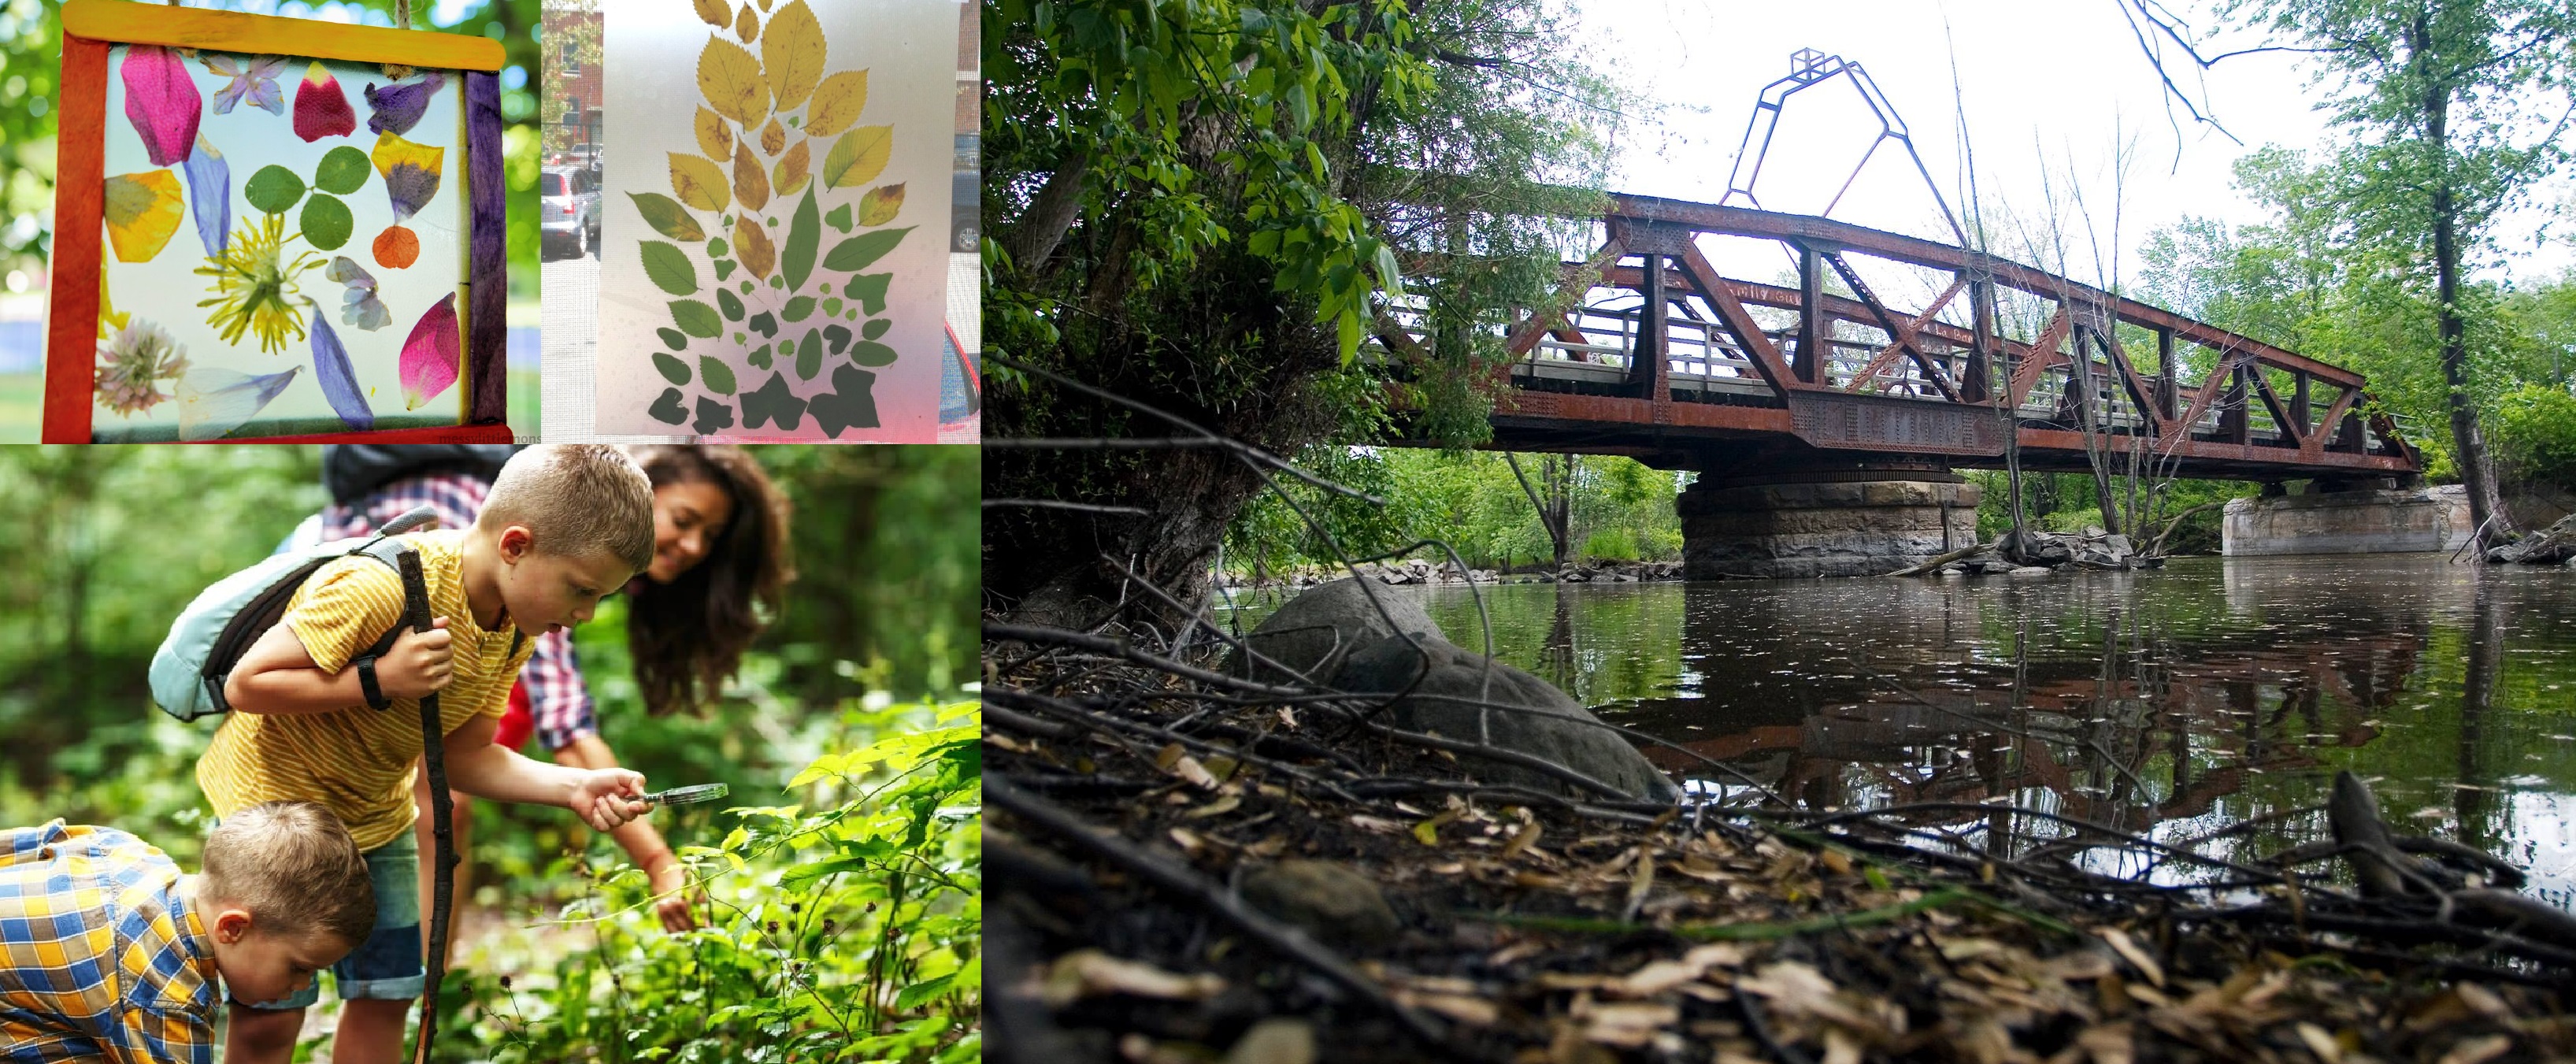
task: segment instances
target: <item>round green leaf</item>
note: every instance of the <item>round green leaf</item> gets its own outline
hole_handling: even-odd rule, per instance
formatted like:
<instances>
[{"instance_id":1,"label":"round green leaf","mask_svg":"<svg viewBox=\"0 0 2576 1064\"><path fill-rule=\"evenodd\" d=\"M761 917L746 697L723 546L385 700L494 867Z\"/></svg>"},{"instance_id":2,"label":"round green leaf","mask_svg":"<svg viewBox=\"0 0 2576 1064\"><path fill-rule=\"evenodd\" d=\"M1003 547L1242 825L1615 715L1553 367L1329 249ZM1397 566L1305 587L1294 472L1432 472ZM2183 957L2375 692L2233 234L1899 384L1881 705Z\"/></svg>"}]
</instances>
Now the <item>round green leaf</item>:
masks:
<instances>
[{"instance_id":1,"label":"round green leaf","mask_svg":"<svg viewBox=\"0 0 2576 1064\"><path fill-rule=\"evenodd\" d=\"M270 164L258 170L243 187L244 197L253 207L267 214L282 214L293 207L306 191L303 180L294 173L281 165Z\"/></svg>"},{"instance_id":2,"label":"round green leaf","mask_svg":"<svg viewBox=\"0 0 2576 1064\"><path fill-rule=\"evenodd\" d=\"M702 301L691 300L675 300L668 303L676 325L691 336L710 339L718 337L723 331L721 321L716 310Z\"/></svg>"},{"instance_id":3,"label":"round green leaf","mask_svg":"<svg viewBox=\"0 0 2576 1064\"><path fill-rule=\"evenodd\" d=\"M862 341L854 346L851 352L851 357L858 365L874 367L887 365L896 360L896 353L891 347L871 341Z\"/></svg>"},{"instance_id":4,"label":"round green leaf","mask_svg":"<svg viewBox=\"0 0 2576 1064\"><path fill-rule=\"evenodd\" d=\"M749 294L754 290L754 285L751 280L747 279L739 283L739 290L744 294Z\"/></svg>"},{"instance_id":5,"label":"round green leaf","mask_svg":"<svg viewBox=\"0 0 2576 1064\"><path fill-rule=\"evenodd\" d=\"M348 242L353 228L353 216L344 202L328 194L316 193L307 199L299 218L300 233L315 249L327 251L339 248Z\"/></svg>"},{"instance_id":6,"label":"round green leaf","mask_svg":"<svg viewBox=\"0 0 2576 1064\"><path fill-rule=\"evenodd\" d=\"M641 241L640 246L642 262L648 277L656 286L670 295L687 295L695 293L699 288L694 265L682 250L673 244L660 241Z\"/></svg>"},{"instance_id":7,"label":"round green leaf","mask_svg":"<svg viewBox=\"0 0 2576 1064\"><path fill-rule=\"evenodd\" d=\"M800 321L811 314L816 302L815 298L808 296L797 296L790 299L783 308L782 317L789 322Z\"/></svg>"},{"instance_id":8,"label":"round green leaf","mask_svg":"<svg viewBox=\"0 0 2576 1064\"><path fill-rule=\"evenodd\" d=\"M844 301L838 296L828 296L821 303L823 313L828 317L837 317L841 315Z\"/></svg>"},{"instance_id":9,"label":"round green leaf","mask_svg":"<svg viewBox=\"0 0 2576 1064\"><path fill-rule=\"evenodd\" d=\"M880 318L868 321L862 328L861 335L868 340L875 340L881 337L891 326L891 320L886 318Z\"/></svg>"},{"instance_id":10,"label":"round green leaf","mask_svg":"<svg viewBox=\"0 0 2576 1064\"><path fill-rule=\"evenodd\" d=\"M771 346L765 344L747 355L747 362L757 368L767 369L771 367Z\"/></svg>"},{"instance_id":11,"label":"round green leaf","mask_svg":"<svg viewBox=\"0 0 2576 1064\"><path fill-rule=\"evenodd\" d=\"M686 385L690 379L690 371L684 361L665 353L656 352L651 356L656 368L668 381L675 385Z\"/></svg>"},{"instance_id":12,"label":"round green leaf","mask_svg":"<svg viewBox=\"0 0 2576 1064\"><path fill-rule=\"evenodd\" d=\"M718 394L731 395L735 390L735 380L731 367L711 357L701 356L699 360L699 370L705 386Z\"/></svg>"},{"instance_id":13,"label":"round green leaf","mask_svg":"<svg viewBox=\"0 0 2576 1064\"><path fill-rule=\"evenodd\" d=\"M341 195L353 193L362 187L371 169L371 164L366 153L352 146L343 145L332 149L318 164L313 183L319 190Z\"/></svg>"},{"instance_id":14,"label":"round green leaf","mask_svg":"<svg viewBox=\"0 0 2576 1064\"><path fill-rule=\"evenodd\" d=\"M738 322L743 319L745 305L729 290L719 288L715 292L719 308L727 320Z\"/></svg>"},{"instance_id":15,"label":"round green leaf","mask_svg":"<svg viewBox=\"0 0 2576 1064\"><path fill-rule=\"evenodd\" d=\"M711 258L720 258L726 255L728 251L728 245L724 239L720 237L708 239L705 249Z\"/></svg>"},{"instance_id":16,"label":"round green leaf","mask_svg":"<svg viewBox=\"0 0 2576 1064\"><path fill-rule=\"evenodd\" d=\"M682 333L672 328L658 328L657 333L664 343L673 350L683 350L687 345L687 337Z\"/></svg>"},{"instance_id":17,"label":"round green leaf","mask_svg":"<svg viewBox=\"0 0 2576 1064\"><path fill-rule=\"evenodd\" d=\"M737 268L737 264L731 260L717 260L712 263L717 281L722 282L728 279L733 271ZM748 282L745 282L745 291L748 291Z\"/></svg>"}]
</instances>

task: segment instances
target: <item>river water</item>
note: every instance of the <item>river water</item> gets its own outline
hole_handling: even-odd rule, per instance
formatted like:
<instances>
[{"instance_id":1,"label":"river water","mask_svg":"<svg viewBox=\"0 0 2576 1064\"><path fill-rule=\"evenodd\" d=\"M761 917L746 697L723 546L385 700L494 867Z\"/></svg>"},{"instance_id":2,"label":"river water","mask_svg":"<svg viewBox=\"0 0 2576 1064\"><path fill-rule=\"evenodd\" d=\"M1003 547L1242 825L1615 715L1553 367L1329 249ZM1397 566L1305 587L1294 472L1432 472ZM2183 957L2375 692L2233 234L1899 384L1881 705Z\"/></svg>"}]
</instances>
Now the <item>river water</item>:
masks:
<instances>
[{"instance_id":1,"label":"river water","mask_svg":"<svg viewBox=\"0 0 2576 1064\"><path fill-rule=\"evenodd\" d=\"M2371 782L2396 830L2451 838L2494 851L2532 872L2531 892L2576 909L2576 569L2452 564L2440 555L2178 559L2159 571L2008 577L1491 586L1479 588L1497 656L1554 682L1601 715L1735 768L1806 808L1872 808L1908 802L2005 800L2175 841L2322 802L2335 771L2349 768ZM2212 855L2252 857L2327 836L2323 814L2310 812L2204 847ZM1464 586L1388 589L1420 598L1454 643L1473 648L1483 639L1476 599ZM1742 789L1730 775L1688 755L1648 745L1648 756L1714 794ZM1237 596L1246 631L1276 604Z\"/></svg>"}]
</instances>

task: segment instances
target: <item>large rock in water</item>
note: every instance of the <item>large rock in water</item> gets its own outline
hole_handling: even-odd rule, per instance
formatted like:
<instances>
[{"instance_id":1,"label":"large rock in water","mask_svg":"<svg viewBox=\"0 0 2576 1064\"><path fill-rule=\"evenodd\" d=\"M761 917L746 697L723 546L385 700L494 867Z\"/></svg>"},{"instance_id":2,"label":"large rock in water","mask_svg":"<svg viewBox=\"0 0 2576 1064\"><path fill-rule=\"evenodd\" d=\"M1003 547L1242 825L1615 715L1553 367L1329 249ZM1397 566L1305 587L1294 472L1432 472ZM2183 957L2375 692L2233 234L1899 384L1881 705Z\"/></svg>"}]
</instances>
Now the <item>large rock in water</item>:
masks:
<instances>
[{"instance_id":1,"label":"large rock in water","mask_svg":"<svg viewBox=\"0 0 2576 1064\"><path fill-rule=\"evenodd\" d=\"M1416 595L1394 592L1372 579L1347 577L1316 586L1298 595L1264 620L1244 641L1255 650L1278 663L1305 673L1318 682L1330 682L1334 673L1360 649L1402 631L1440 639L1440 630L1424 611ZM1287 683L1293 679L1272 667L1253 662L1238 651L1230 653L1228 672L1266 683Z\"/></svg>"},{"instance_id":2,"label":"large rock in water","mask_svg":"<svg viewBox=\"0 0 2576 1064\"><path fill-rule=\"evenodd\" d=\"M1349 691L1388 694L1411 690L1388 709L1383 721L1405 730L1424 731L1544 757L1622 790L1636 800L1666 802L1678 800L1681 791L1619 733L1609 729L1571 696L1522 669L1466 651L1433 634L1426 634L1420 652L1401 638L1379 638L1349 657L1334 677L1335 685ZM1461 756L1480 778L1581 798L1598 796L1527 766ZM1489 709L1476 702L1522 707L1536 713Z\"/></svg>"}]
</instances>

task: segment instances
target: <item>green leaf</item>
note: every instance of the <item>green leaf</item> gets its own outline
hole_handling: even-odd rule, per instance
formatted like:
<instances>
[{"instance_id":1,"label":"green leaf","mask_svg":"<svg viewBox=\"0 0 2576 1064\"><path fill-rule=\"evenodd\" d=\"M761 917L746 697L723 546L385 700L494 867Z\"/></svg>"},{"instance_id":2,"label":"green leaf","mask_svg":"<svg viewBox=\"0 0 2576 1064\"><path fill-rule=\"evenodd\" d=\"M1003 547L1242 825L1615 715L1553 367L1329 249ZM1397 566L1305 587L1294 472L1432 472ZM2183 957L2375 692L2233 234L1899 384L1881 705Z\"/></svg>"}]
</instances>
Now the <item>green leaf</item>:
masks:
<instances>
[{"instance_id":1,"label":"green leaf","mask_svg":"<svg viewBox=\"0 0 2576 1064\"><path fill-rule=\"evenodd\" d=\"M821 306L823 313L828 317L837 317L842 313L843 301L839 296L831 296L824 299Z\"/></svg>"},{"instance_id":2,"label":"green leaf","mask_svg":"<svg viewBox=\"0 0 2576 1064\"><path fill-rule=\"evenodd\" d=\"M891 347L872 341L862 341L852 348L851 357L859 366L878 367L890 364L897 359L896 352Z\"/></svg>"},{"instance_id":3,"label":"green leaf","mask_svg":"<svg viewBox=\"0 0 2576 1064\"><path fill-rule=\"evenodd\" d=\"M727 254L727 244L722 237L708 239L705 249L711 258L721 258Z\"/></svg>"},{"instance_id":4,"label":"green leaf","mask_svg":"<svg viewBox=\"0 0 2576 1064\"><path fill-rule=\"evenodd\" d=\"M824 267L829 270L848 272L865 268L892 250L915 226L901 229L879 230L838 242L825 258Z\"/></svg>"},{"instance_id":5,"label":"green leaf","mask_svg":"<svg viewBox=\"0 0 2576 1064\"><path fill-rule=\"evenodd\" d=\"M701 356L699 360L699 372L706 387L719 394L730 395L734 393L736 383L731 368L724 363L708 356Z\"/></svg>"},{"instance_id":6,"label":"green leaf","mask_svg":"<svg viewBox=\"0 0 2576 1064\"><path fill-rule=\"evenodd\" d=\"M677 245L661 241L643 241L640 245L643 267L649 279L664 292L674 295L687 295L695 293L699 287L693 263Z\"/></svg>"},{"instance_id":7,"label":"green leaf","mask_svg":"<svg viewBox=\"0 0 2576 1064\"><path fill-rule=\"evenodd\" d=\"M353 217L347 205L337 198L326 194L317 193L307 199L298 221L301 234L314 248L325 251L338 249L348 242L353 228Z\"/></svg>"},{"instance_id":8,"label":"green leaf","mask_svg":"<svg viewBox=\"0 0 2576 1064\"><path fill-rule=\"evenodd\" d=\"M648 413L657 420L678 426L687 420L687 411L682 401L682 392L677 387L667 389L648 409Z\"/></svg>"},{"instance_id":9,"label":"green leaf","mask_svg":"<svg viewBox=\"0 0 2576 1064\"><path fill-rule=\"evenodd\" d=\"M656 352L651 356L655 367L672 385L687 385L690 380L690 371L683 360L661 352Z\"/></svg>"},{"instance_id":10,"label":"green leaf","mask_svg":"<svg viewBox=\"0 0 2576 1064\"><path fill-rule=\"evenodd\" d=\"M717 281L722 282L728 279L733 271L737 268L737 264L731 260L717 260L712 263Z\"/></svg>"},{"instance_id":11,"label":"green leaf","mask_svg":"<svg viewBox=\"0 0 2576 1064\"><path fill-rule=\"evenodd\" d=\"M816 302L815 298L810 296L797 296L790 299L783 308L782 315L785 321L792 322L800 321L810 315Z\"/></svg>"},{"instance_id":12,"label":"green leaf","mask_svg":"<svg viewBox=\"0 0 2576 1064\"><path fill-rule=\"evenodd\" d=\"M685 349L687 345L687 339L686 335L674 329L665 327L656 329L657 333L666 345L675 351Z\"/></svg>"},{"instance_id":13,"label":"green leaf","mask_svg":"<svg viewBox=\"0 0 2576 1064\"><path fill-rule=\"evenodd\" d=\"M864 339L871 340L879 339L891 327L891 318L879 318L868 321L862 326L861 334Z\"/></svg>"},{"instance_id":14,"label":"green leaf","mask_svg":"<svg viewBox=\"0 0 2576 1064\"><path fill-rule=\"evenodd\" d=\"M722 332L722 323L715 309L703 302L692 300L676 300L668 303L676 325L689 335L710 339L718 337Z\"/></svg>"},{"instance_id":15,"label":"green leaf","mask_svg":"<svg viewBox=\"0 0 2576 1064\"><path fill-rule=\"evenodd\" d=\"M798 344L797 372L801 379L810 380L820 371L824 346L816 330L810 330Z\"/></svg>"},{"instance_id":16,"label":"green leaf","mask_svg":"<svg viewBox=\"0 0 2576 1064\"><path fill-rule=\"evenodd\" d=\"M824 216L824 220L836 230L846 234L852 229L852 205L844 203Z\"/></svg>"},{"instance_id":17,"label":"green leaf","mask_svg":"<svg viewBox=\"0 0 2576 1064\"><path fill-rule=\"evenodd\" d=\"M903 987L898 993L895 1007L897 1011L908 1011L918 1008L925 1003L949 992L956 977L952 974Z\"/></svg>"},{"instance_id":18,"label":"green leaf","mask_svg":"<svg viewBox=\"0 0 2576 1064\"><path fill-rule=\"evenodd\" d=\"M757 368L767 369L771 367L771 345L765 344L750 353L747 357L747 362Z\"/></svg>"},{"instance_id":19,"label":"green leaf","mask_svg":"<svg viewBox=\"0 0 2576 1064\"><path fill-rule=\"evenodd\" d=\"M887 290L892 277L891 272L854 277L844 290L846 296L859 301L868 315L883 314Z\"/></svg>"},{"instance_id":20,"label":"green leaf","mask_svg":"<svg viewBox=\"0 0 2576 1064\"><path fill-rule=\"evenodd\" d=\"M303 196L305 189L304 180L283 166L273 164L260 168L243 187L244 199L255 208L267 214L284 214Z\"/></svg>"},{"instance_id":21,"label":"green leaf","mask_svg":"<svg viewBox=\"0 0 2576 1064\"><path fill-rule=\"evenodd\" d=\"M704 231L694 218L681 204L669 197L655 193L637 193L629 192L629 196L648 225L661 234L676 241L693 242L705 239Z\"/></svg>"},{"instance_id":22,"label":"green leaf","mask_svg":"<svg viewBox=\"0 0 2576 1064\"><path fill-rule=\"evenodd\" d=\"M809 186L793 215L790 230L783 247L781 262L782 274L790 291L801 288L811 272L819 245L821 225L813 188Z\"/></svg>"},{"instance_id":23,"label":"green leaf","mask_svg":"<svg viewBox=\"0 0 2576 1064\"><path fill-rule=\"evenodd\" d=\"M372 166L366 153L352 146L343 145L330 150L318 164L313 184L323 191L341 195L353 193L363 186Z\"/></svg>"},{"instance_id":24,"label":"green leaf","mask_svg":"<svg viewBox=\"0 0 2576 1064\"><path fill-rule=\"evenodd\" d=\"M715 292L719 307L728 321L741 322L745 311L743 303L730 290L719 288Z\"/></svg>"}]
</instances>

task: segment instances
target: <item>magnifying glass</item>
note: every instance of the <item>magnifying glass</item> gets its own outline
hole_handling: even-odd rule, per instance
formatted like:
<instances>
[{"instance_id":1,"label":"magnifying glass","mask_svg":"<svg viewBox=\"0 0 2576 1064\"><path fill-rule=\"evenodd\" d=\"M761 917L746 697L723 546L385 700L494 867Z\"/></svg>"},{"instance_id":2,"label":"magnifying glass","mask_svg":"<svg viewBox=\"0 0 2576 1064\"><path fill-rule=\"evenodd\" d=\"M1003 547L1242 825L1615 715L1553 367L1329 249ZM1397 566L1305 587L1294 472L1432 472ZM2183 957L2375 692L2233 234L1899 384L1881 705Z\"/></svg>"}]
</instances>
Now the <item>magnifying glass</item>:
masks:
<instances>
[{"instance_id":1,"label":"magnifying glass","mask_svg":"<svg viewBox=\"0 0 2576 1064\"><path fill-rule=\"evenodd\" d=\"M648 804L665 806L701 803L721 799L727 796L729 789L727 784L713 784L686 786L645 794L641 800Z\"/></svg>"}]
</instances>

